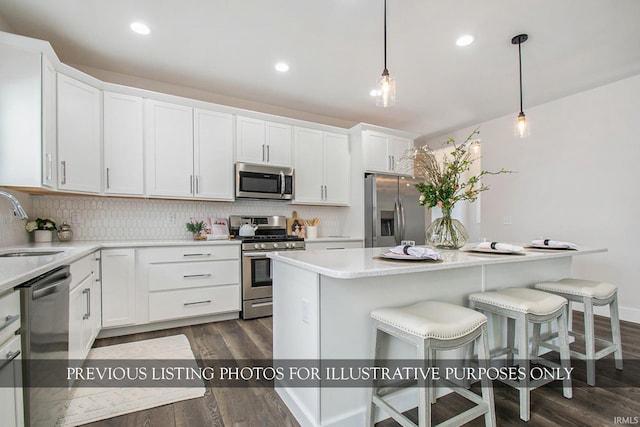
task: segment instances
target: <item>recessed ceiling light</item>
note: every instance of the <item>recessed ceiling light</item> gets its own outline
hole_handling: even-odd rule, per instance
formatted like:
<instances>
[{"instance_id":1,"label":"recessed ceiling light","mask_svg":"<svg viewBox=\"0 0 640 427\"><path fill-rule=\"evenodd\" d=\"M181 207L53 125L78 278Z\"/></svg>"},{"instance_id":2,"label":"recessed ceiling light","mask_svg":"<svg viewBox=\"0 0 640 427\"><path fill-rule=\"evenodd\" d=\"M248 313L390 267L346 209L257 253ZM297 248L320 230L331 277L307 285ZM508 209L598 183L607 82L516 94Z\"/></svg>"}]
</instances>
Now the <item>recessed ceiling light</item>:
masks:
<instances>
[{"instance_id":1,"label":"recessed ceiling light","mask_svg":"<svg viewBox=\"0 0 640 427\"><path fill-rule=\"evenodd\" d=\"M461 36L456 40L456 45L461 47L470 45L470 44L474 42L474 37L471 35L466 34Z\"/></svg>"},{"instance_id":2,"label":"recessed ceiling light","mask_svg":"<svg viewBox=\"0 0 640 427\"><path fill-rule=\"evenodd\" d=\"M289 71L290 67L287 63L281 62L279 62L275 64L274 68L278 71L283 73Z\"/></svg>"},{"instance_id":3,"label":"recessed ceiling light","mask_svg":"<svg viewBox=\"0 0 640 427\"><path fill-rule=\"evenodd\" d=\"M132 22L130 25L131 30L137 33L142 35L146 35L150 34L150 28L145 24L141 22L137 21L136 22Z\"/></svg>"}]
</instances>

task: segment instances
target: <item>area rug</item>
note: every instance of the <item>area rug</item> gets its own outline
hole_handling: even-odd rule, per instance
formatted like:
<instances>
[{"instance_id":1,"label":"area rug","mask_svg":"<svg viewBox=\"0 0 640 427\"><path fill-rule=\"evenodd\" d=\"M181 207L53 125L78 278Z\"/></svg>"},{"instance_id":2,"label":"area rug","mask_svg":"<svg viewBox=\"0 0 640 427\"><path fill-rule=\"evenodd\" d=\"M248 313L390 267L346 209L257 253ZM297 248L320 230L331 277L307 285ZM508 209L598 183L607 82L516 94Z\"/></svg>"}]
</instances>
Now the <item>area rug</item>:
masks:
<instances>
[{"instance_id":1,"label":"area rug","mask_svg":"<svg viewBox=\"0 0 640 427\"><path fill-rule=\"evenodd\" d=\"M205 392L204 384L198 379L200 386L178 387L74 387L71 391L65 414L58 422L58 426L75 426L147 409L179 401L203 396ZM188 340L184 334L96 348L90 350L85 366L89 366L91 361L104 360L167 360L184 361L195 364L195 359Z\"/></svg>"}]
</instances>

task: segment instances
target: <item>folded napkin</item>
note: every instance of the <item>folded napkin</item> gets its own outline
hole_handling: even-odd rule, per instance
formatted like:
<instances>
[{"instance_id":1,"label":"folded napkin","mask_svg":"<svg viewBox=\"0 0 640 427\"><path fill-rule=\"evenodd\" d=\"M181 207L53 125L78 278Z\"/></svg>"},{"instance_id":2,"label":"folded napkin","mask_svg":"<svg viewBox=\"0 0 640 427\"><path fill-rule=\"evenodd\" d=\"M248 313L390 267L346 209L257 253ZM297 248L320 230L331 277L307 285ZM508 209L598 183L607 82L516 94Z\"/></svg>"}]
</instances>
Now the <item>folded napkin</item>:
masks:
<instances>
[{"instance_id":1,"label":"folded napkin","mask_svg":"<svg viewBox=\"0 0 640 427\"><path fill-rule=\"evenodd\" d=\"M523 247L517 245L513 245L505 243L493 242L482 242L477 245L477 249L492 249L497 251L514 252L523 252Z\"/></svg>"},{"instance_id":2,"label":"folded napkin","mask_svg":"<svg viewBox=\"0 0 640 427\"><path fill-rule=\"evenodd\" d=\"M568 247L569 249L573 249L578 250L578 245L574 243L570 242L557 241L548 239L537 239L532 241L532 245L541 246L547 246L551 248L563 248Z\"/></svg>"},{"instance_id":3,"label":"folded napkin","mask_svg":"<svg viewBox=\"0 0 640 427\"><path fill-rule=\"evenodd\" d=\"M389 253L390 252L397 255L406 255L413 256L419 258L429 258L435 260L437 260L441 258L439 253L429 248L424 247L410 246L406 246L400 245L393 248L389 249Z\"/></svg>"}]
</instances>

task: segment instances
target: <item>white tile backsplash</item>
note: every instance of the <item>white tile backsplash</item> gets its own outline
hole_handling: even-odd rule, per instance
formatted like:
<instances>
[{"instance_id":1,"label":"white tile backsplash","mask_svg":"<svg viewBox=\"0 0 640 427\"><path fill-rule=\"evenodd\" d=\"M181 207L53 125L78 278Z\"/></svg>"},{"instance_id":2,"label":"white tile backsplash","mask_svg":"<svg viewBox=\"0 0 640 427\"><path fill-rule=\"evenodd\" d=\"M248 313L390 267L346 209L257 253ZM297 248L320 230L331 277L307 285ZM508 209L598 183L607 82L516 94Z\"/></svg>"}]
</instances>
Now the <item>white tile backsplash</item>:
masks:
<instances>
[{"instance_id":1,"label":"white tile backsplash","mask_svg":"<svg viewBox=\"0 0 640 427\"><path fill-rule=\"evenodd\" d=\"M319 237L349 234L347 230L342 229L348 208L316 206L304 206L292 205L277 201L253 200L230 202L215 202L168 200L76 196L38 195L31 197L31 204L27 211L30 217L51 217L58 225L65 221L72 226L75 240L129 240L152 239L181 239L190 237L184 225L192 217L220 217L227 218L231 215L284 215L290 218L294 210L302 218L320 217ZM6 221L3 215L0 221Z\"/></svg>"}]
</instances>

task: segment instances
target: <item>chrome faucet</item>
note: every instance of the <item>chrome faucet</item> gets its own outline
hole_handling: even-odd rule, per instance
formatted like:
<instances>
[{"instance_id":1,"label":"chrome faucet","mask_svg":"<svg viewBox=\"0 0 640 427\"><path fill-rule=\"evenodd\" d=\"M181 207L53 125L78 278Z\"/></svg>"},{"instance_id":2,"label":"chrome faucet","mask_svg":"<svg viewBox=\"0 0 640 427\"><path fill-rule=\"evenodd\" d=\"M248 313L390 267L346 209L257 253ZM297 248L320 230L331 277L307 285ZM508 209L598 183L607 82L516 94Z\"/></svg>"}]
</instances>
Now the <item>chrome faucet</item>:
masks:
<instances>
[{"instance_id":1,"label":"chrome faucet","mask_svg":"<svg viewBox=\"0 0 640 427\"><path fill-rule=\"evenodd\" d=\"M12 204L14 208L14 214L20 218L20 219L24 220L28 219L28 216L17 198L16 198L11 194L7 192L3 191L0 191L0 196L3 196L9 200Z\"/></svg>"}]
</instances>

